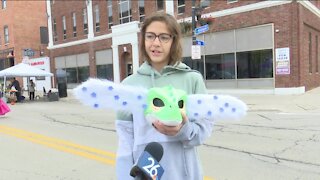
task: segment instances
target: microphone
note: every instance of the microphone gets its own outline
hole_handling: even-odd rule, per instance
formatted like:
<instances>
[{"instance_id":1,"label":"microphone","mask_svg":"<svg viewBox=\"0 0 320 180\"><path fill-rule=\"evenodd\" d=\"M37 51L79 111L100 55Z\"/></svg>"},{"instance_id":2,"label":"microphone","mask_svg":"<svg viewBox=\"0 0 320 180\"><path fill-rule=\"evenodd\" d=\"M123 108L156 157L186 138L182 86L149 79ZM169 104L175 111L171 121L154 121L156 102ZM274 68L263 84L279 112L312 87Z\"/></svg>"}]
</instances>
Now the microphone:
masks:
<instances>
[{"instance_id":1,"label":"microphone","mask_svg":"<svg viewBox=\"0 0 320 180\"><path fill-rule=\"evenodd\" d=\"M160 180L161 177L164 172L164 170L159 163L163 155L163 148L160 143L155 142L151 142L145 147L144 151L140 156L135 166L131 169L130 174L133 178L134 176L136 180Z\"/></svg>"}]
</instances>

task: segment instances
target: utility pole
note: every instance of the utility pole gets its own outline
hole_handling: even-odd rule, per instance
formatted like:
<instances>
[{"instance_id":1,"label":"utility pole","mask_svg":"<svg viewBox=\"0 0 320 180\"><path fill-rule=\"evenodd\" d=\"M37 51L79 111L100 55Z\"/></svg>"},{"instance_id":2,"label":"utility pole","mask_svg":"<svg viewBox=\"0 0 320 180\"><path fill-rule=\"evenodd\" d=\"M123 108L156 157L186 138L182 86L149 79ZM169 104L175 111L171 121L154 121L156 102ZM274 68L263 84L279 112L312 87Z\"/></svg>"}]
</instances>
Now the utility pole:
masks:
<instances>
[{"instance_id":1,"label":"utility pole","mask_svg":"<svg viewBox=\"0 0 320 180\"><path fill-rule=\"evenodd\" d=\"M196 26L195 15L196 17L196 12L197 8L195 6L195 0L192 0L192 46L191 48L192 54L191 58L194 60L200 59L201 54L201 50L199 45L197 45L196 35L195 30Z\"/></svg>"},{"instance_id":2,"label":"utility pole","mask_svg":"<svg viewBox=\"0 0 320 180\"><path fill-rule=\"evenodd\" d=\"M196 13L195 0L192 0L192 45L196 45L196 38L195 33L194 31L196 27L195 16Z\"/></svg>"}]
</instances>

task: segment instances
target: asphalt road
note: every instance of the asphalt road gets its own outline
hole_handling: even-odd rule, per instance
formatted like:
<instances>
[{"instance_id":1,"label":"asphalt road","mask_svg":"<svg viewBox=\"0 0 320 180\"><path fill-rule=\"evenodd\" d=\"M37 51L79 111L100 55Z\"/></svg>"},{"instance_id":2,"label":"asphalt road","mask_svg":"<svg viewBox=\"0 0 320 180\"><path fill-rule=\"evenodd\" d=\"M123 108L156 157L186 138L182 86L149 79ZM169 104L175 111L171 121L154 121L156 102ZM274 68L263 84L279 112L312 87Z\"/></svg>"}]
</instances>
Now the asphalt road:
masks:
<instances>
[{"instance_id":1,"label":"asphalt road","mask_svg":"<svg viewBox=\"0 0 320 180\"><path fill-rule=\"evenodd\" d=\"M235 95L247 103L249 108L247 116L241 121L216 122L213 134L199 150L206 180L294 180L315 180L320 179L320 97L320 88L301 95L282 96L272 95ZM10 105L12 112L0 118L0 180L49 180L53 179L80 180L98 180L115 179L115 170L114 166L117 141L114 126L114 115L113 111L91 109L81 105L69 94L68 98L63 98L55 102L27 102L14 105Z\"/></svg>"}]
</instances>

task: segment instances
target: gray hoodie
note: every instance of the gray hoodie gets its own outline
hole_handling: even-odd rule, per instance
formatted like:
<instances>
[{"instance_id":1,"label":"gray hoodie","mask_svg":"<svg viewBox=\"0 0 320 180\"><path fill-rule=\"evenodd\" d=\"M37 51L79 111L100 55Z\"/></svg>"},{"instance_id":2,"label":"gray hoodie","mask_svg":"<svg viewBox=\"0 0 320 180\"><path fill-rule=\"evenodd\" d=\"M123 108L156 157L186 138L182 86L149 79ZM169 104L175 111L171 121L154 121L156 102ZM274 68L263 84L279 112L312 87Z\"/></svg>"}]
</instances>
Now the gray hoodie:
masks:
<instances>
[{"instance_id":1,"label":"gray hoodie","mask_svg":"<svg viewBox=\"0 0 320 180\"><path fill-rule=\"evenodd\" d=\"M202 144L211 134L213 126L213 122L205 119L189 119L183 126L177 135L173 136L167 136L160 133L156 130L145 120L143 112L139 112L131 114L121 112L117 114L116 127L119 140L119 145L117 155L117 161L116 165L117 177L120 180L126 180L133 179L129 174L132 167L137 161L147 144L154 141L159 143L163 146L164 152L163 156L160 162L165 171L161 179L164 180L203 180L203 175L196 147ZM179 63L173 66L165 66L162 71L158 72L151 67L146 61L139 69L138 72L126 78L122 83L127 85L140 86L145 88L160 87L171 85L175 88L183 90L190 94L205 94L206 90L202 75L198 72L191 69L183 63Z\"/></svg>"}]
</instances>

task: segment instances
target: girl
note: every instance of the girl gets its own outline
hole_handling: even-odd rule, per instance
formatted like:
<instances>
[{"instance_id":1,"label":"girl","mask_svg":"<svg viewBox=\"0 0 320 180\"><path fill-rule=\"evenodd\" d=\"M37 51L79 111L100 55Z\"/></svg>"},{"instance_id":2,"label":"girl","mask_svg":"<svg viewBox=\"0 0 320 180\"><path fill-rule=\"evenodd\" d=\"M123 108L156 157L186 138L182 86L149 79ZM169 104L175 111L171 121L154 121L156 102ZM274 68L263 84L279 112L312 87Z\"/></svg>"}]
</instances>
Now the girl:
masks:
<instances>
[{"instance_id":1,"label":"girl","mask_svg":"<svg viewBox=\"0 0 320 180\"><path fill-rule=\"evenodd\" d=\"M213 123L205 119L187 119L186 115L182 111L183 123L176 126L166 126L158 121L150 125L143 116L128 114L120 111L117 115L116 126L119 139L119 145L117 155L117 163L116 167L118 180L125 180L132 179L129 174L133 165L138 159L147 144L154 141L160 143L164 149L164 153L160 163L165 171L161 179L168 180L202 180L203 176L198 157L196 147L202 144L211 134ZM176 20L173 16L163 13L156 13L145 20L141 30L141 44L140 51L145 61L136 73L124 79L122 83L127 85L145 87L143 88L161 87L170 85L175 88L183 90L189 94L205 94L206 90L202 75L181 62L182 54L182 47L180 43L181 37L180 27Z\"/></svg>"}]
</instances>

